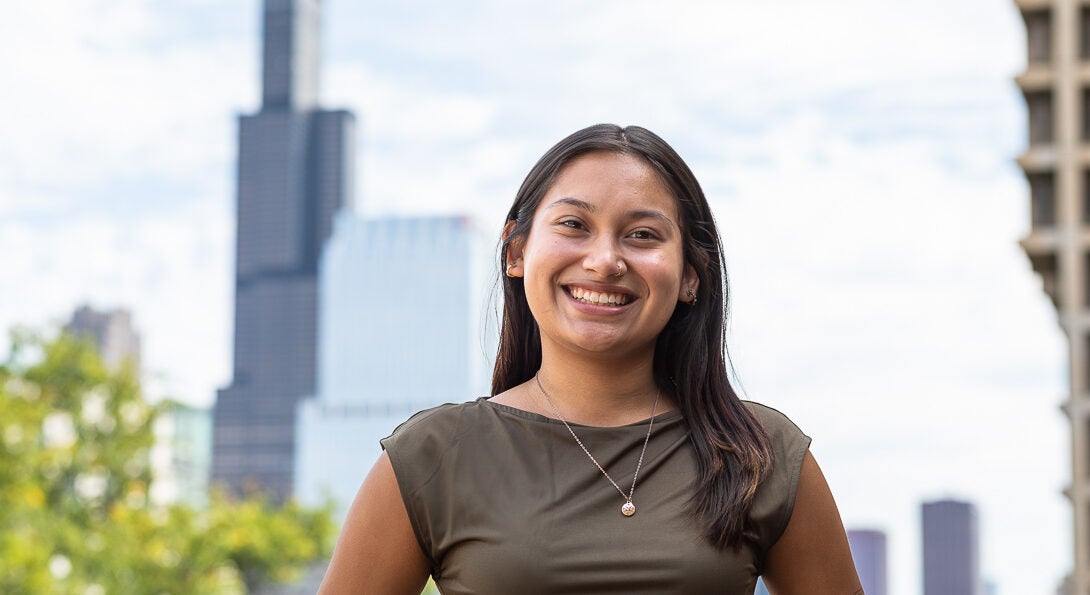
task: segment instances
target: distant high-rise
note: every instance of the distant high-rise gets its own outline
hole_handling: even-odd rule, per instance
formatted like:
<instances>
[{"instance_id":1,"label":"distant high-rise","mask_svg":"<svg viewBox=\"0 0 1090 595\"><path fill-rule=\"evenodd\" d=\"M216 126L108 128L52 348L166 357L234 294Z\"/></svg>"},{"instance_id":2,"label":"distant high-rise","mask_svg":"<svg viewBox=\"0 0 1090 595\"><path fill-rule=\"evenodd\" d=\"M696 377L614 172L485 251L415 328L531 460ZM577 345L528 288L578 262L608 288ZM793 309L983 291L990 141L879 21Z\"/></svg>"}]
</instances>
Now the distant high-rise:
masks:
<instances>
[{"instance_id":1,"label":"distant high-rise","mask_svg":"<svg viewBox=\"0 0 1090 595\"><path fill-rule=\"evenodd\" d=\"M71 321L63 328L67 333L85 338L94 344L107 367L117 369L126 361L138 375L141 363L141 342L139 336L133 327L131 313L125 309L116 309L108 311L98 311L87 305L82 305L74 312Z\"/></svg>"},{"instance_id":2,"label":"distant high-rise","mask_svg":"<svg viewBox=\"0 0 1090 595\"><path fill-rule=\"evenodd\" d=\"M249 486L259 487L281 498L291 494L297 401L315 391L317 293L317 267L321 246L331 233L334 214L353 203L354 116L345 110L318 110L320 0L266 0L264 8L263 101L259 113L240 117L237 200L237 225L233 381L218 392L213 415L213 481L238 491Z\"/></svg>"},{"instance_id":3,"label":"distant high-rise","mask_svg":"<svg viewBox=\"0 0 1090 595\"><path fill-rule=\"evenodd\" d=\"M848 530L847 535L852 555L864 592L868 595L886 595L888 589L887 576L887 543L886 536L882 531L872 530Z\"/></svg>"},{"instance_id":4,"label":"distant high-rise","mask_svg":"<svg viewBox=\"0 0 1090 595\"><path fill-rule=\"evenodd\" d=\"M1071 424L1071 480L1065 491L1072 505L1073 572L1068 584L1074 594L1090 594L1090 315L1090 242L1086 241L1090 226L1090 106L1090 5L1084 0L1015 0L1026 26L1026 70L1015 78L1027 105L1028 148L1018 159L1029 185L1031 230L1020 243L1057 311L1059 324L1068 340L1069 394L1063 408Z\"/></svg>"},{"instance_id":5,"label":"distant high-rise","mask_svg":"<svg viewBox=\"0 0 1090 595\"><path fill-rule=\"evenodd\" d=\"M922 506L922 532L924 583L924 595L981 595L983 587L980 573L977 511L972 503L953 500L941 500L932 502L925 502Z\"/></svg>"},{"instance_id":6,"label":"distant high-rise","mask_svg":"<svg viewBox=\"0 0 1090 595\"><path fill-rule=\"evenodd\" d=\"M485 307L490 243L470 219L458 216L364 219L345 213L337 219L336 230L322 255L320 280L319 377L317 394L299 405L295 497L307 504L320 504L333 495L342 514L348 507L364 476L381 451L378 442L414 412L448 402L461 402L488 395L496 339L495 332L484 333Z\"/></svg>"}]
</instances>

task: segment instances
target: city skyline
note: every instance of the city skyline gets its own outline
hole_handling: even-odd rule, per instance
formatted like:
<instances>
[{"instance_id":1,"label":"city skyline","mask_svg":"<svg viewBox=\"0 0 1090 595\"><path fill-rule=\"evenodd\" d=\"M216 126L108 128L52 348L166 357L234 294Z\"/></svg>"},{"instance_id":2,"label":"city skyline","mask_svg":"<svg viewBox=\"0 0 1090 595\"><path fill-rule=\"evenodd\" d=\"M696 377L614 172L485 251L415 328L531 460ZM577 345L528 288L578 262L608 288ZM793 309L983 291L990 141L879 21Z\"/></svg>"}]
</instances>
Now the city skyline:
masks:
<instances>
[{"instance_id":1,"label":"city skyline","mask_svg":"<svg viewBox=\"0 0 1090 595\"><path fill-rule=\"evenodd\" d=\"M1050 592L1070 567L1069 511L1059 492L1067 472L1066 427L1057 407L1064 392L1063 342L1054 313L1016 242L1029 227L1028 188L1013 159L1025 148L1025 107L1012 79L1025 66L1024 30L1016 8L1007 2L792 3L790 11L748 3L698 4L667 14L650 3L602 3L573 15L570 3L535 8L481 3L366 6L326 1L324 98L359 112L360 211L370 215L475 213L498 236L499 220L531 163L567 132L597 121L644 124L674 144L701 180L722 226L733 295L732 354L747 396L783 410L808 434L848 525L882 527L889 534L891 594L919 592L918 502L953 492L980 505L984 572L1007 594ZM14 18L0 24L0 64L16 91L0 100L17 118L0 147L0 251L29 257L13 259L16 292L0 292L0 323L46 326L80 304L129 307L144 337L151 393L208 406L215 388L229 382L234 118L257 107L259 2L218 5L192 0L164 5L128 0L98 7L72 2L61 11L31 4L13 6ZM1025 558L1024 543L1040 544Z\"/></svg>"}]
</instances>

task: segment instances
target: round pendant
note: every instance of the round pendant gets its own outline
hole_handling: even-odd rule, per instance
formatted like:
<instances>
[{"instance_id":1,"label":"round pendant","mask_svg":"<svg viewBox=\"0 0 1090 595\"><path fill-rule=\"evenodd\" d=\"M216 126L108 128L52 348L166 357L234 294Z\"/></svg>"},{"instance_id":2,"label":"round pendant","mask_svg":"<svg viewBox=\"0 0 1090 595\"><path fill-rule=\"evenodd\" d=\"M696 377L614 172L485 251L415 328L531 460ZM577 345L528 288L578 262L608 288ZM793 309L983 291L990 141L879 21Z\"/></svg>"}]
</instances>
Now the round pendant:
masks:
<instances>
[{"instance_id":1,"label":"round pendant","mask_svg":"<svg viewBox=\"0 0 1090 595\"><path fill-rule=\"evenodd\" d=\"M629 501L624 504L621 508L622 514L627 517L634 516L636 509L633 503Z\"/></svg>"}]
</instances>

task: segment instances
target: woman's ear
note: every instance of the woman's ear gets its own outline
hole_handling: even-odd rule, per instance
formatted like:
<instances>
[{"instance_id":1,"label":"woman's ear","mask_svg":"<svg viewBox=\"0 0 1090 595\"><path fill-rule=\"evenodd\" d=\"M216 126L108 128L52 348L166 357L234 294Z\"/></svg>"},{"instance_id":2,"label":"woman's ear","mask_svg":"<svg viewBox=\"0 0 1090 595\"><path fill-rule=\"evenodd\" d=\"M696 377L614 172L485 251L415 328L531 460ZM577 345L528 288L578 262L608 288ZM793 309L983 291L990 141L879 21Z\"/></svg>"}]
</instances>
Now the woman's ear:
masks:
<instances>
[{"instance_id":1,"label":"woman's ear","mask_svg":"<svg viewBox=\"0 0 1090 595\"><path fill-rule=\"evenodd\" d=\"M678 300L691 305L696 305L697 297L700 281L694 267L686 263L684 270L679 290Z\"/></svg>"},{"instance_id":2,"label":"woman's ear","mask_svg":"<svg viewBox=\"0 0 1090 595\"><path fill-rule=\"evenodd\" d=\"M517 223L513 220L506 223L502 234L502 240L508 244L505 253L506 262L504 263L506 277L522 277L524 273L523 262L523 236L510 237L514 232Z\"/></svg>"}]
</instances>

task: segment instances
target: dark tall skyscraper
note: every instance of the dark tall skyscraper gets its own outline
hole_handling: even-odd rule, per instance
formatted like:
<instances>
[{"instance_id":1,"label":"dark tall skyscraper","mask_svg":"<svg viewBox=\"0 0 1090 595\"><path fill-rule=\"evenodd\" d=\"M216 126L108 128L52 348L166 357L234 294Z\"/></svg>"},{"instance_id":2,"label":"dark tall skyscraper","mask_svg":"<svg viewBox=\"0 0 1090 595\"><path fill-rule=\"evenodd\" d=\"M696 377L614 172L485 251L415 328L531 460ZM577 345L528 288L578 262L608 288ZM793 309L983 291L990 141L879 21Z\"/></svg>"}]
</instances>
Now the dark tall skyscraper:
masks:
<instances>
[{"instance_id":1,"label":"dark tall skyscraper","mask_svg":"<svg viewBox=\"0 0 1090 595\"><path fill-rule=\"evenodd\" d=\"M234 355L232 384L218 392L214 413L212 479L237 491L254 483L280 497L291 495L296 403L314 393L316 372L317 266L321 245L331 233L334 213L353 204L354 115L344 110L318 110L320 0L266 0L264 8L263 99L259 113L239 118Z\"/></svg>"},{"instance_id":2,"label":"dark tall skyscraper","mask_svg":"<svg viewBox=\"0 0 1090 595\"><path fill-rule=\"evenodd\" d=\"M924 582L924 595L981 595L983 586L980 576L978 526L977 514L974 504L951 500L941 500L933 502L925 502L922 507Z\"/></svg>"}]
</instances>

